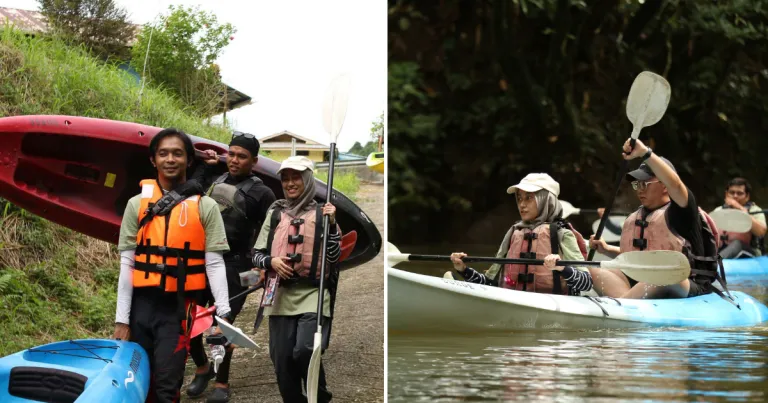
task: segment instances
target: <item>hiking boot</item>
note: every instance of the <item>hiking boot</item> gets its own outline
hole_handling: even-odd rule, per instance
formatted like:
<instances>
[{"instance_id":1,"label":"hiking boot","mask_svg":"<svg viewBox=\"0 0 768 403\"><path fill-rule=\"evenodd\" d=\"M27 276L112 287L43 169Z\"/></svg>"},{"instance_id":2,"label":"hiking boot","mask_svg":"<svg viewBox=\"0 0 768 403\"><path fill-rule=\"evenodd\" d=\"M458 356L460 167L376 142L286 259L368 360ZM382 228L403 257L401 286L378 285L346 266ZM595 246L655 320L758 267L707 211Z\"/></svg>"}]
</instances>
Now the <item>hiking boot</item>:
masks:
<instances>
[{"instance_id":1,"label":"hiking boot","mask_svg":"<svg viewBox=\"0 0 768 403\"><path fill-rule=\"evenodd\" d=\"M207 403L225 403L229 402L229 398L231 397L231 393L229 387L225 388L215 388L210 394L207 399Z\"/></svg>"},{"instance_id":2,"label":"hiking boot","mask_svg":"<svg viewBox=\"0 0 768 403\"><path fill-rule=\"evenodd\" d=\"M215 376L213 365L209 363L209 369L207 373L199 374L195 374L194 378L188 387L186 392L188 396L192 397L196 397L201 395L205 390L210 380L214 378Z\"/></svg>"}]
</instances>

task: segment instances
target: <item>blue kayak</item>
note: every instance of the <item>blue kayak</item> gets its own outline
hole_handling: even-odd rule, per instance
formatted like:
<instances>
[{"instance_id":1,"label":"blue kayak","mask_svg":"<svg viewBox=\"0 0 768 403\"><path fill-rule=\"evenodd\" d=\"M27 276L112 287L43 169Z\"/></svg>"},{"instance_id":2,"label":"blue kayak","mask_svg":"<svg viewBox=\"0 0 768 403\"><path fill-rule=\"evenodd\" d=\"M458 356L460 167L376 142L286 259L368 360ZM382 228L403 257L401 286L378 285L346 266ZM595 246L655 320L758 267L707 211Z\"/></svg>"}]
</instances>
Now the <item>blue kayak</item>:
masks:
<instances>
[{"instance_id":1,"label":"blue kayak","mask_svg":"<svg viewBox=\"0 0 768 403\"><path fill-rule=\"evenodd\" d=\"M762 256L754 258L732 259L724 259L723 264L726 276L726 280L730 276L764 276L768 275L768 256Z\"/></svg>"},{"instance_id":2,"label":"blue kayak","mask_svg":"<svg viewBox=\"0 0 768 403\"><path fill-rule=\"evenodd\" d=\"M98 339L87 339L58 342L32 348L4 357L0 359L0 401L5 403L36 402L70 402L127 403L144 402L148 394L150 374L148 356L142 347L132 342Z\"/></svg>"},{"instance_id":3,"label":"blue kayak","mask_svg":"<svg viewBox=\"0 0 768 403\"><path fill-rule=\"evenodd\" d=\"M735 302L710 294L691 298L650 300L642 299L619 299L530 293L417 274L388 267L388 331L415 332L472 332L509 331L531 329L601 329L655 327L731 327L760 325L768 321L768 308L758 300L742 292L732 291Z\"/></svg>"}]
</instances>

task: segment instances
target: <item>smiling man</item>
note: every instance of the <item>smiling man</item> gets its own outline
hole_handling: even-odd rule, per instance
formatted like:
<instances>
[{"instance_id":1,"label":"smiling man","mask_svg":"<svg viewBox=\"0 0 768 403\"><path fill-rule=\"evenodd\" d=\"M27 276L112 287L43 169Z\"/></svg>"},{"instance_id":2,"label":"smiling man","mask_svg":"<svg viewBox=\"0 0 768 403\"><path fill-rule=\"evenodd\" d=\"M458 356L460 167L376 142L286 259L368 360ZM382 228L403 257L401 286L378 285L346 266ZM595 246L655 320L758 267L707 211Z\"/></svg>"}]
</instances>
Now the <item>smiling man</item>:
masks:
<instances>
[{"instance_id":1,"label":"smiling man","mask_svg":"<svg viewBox=\"0 0 768 403\"><path fill-rule=\"evenodd\" d=\"M751 213L752 226L749 232L741 233L737 233L721 231L720 235L722 242L720 254L723 258L732 258L761 256L764 252L764 237L766 233L766 224L765 215L761 213L762 209L751 200L751 185L746 179L738 177L732 179L728 182L723 205L716 208L714 211L730 208L740 210L746 213Z\"/></svg>"},{"instance_id":2,"label":"smiling man","mask_svg":"<svg viewBox=\"0 0 768 403\"><path fill-rule=\"evenodd\" d=\"M222 254L228 250L223 223L215 201L192 191L190 196L172 197L169 204L159 203L165 194L177 195L192 187L187 181L187 172L194 149L190 138L180 130L169 128L157 133L150 143L150 161L157 170L157 178L141 180L141 193L130 199L123 215L118 246L121 256L114 338L133 341L144 347L150 358L151 383L148 401L161 402L178 402L183 378L189 342L189 335L194 322L193 309L195 292L205 289L208 282L217 306L217 314L224 320L231 322L226 279ZM164 214L158 214L164 206Z\"/></svg>"}]
</instances>

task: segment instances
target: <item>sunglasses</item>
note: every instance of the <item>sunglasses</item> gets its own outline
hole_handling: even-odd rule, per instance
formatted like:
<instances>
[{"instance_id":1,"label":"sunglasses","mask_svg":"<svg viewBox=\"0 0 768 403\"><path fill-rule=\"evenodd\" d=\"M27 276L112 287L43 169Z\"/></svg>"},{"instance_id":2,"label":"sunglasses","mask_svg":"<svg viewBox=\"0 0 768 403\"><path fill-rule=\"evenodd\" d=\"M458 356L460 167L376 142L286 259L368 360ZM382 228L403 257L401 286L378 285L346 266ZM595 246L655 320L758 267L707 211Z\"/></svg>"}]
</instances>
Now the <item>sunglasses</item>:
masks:
<instances>
[{"instance_id":1,"label":"sunglasses","mask_svg":"<svg viewBox=\"0 0 768 403\"><path fill-rule=\"evenodd\" d=\"M635 191L640 190L646 190L649 184L659 182L659 180L656 180L652 181L635 181L631 182L632 187Z\"/></svg>"},{"instance_id":2,"label":"sunglasses","mask_svg":"<svg viewBox=\"0 0 768 403\"><path fill-rule=\"evenodd\" d=\"M233 131L232 139L234 139L236 137L242 137L250 139L256 139L255 135L238 131Z\"/></svg>"}]
</instances>

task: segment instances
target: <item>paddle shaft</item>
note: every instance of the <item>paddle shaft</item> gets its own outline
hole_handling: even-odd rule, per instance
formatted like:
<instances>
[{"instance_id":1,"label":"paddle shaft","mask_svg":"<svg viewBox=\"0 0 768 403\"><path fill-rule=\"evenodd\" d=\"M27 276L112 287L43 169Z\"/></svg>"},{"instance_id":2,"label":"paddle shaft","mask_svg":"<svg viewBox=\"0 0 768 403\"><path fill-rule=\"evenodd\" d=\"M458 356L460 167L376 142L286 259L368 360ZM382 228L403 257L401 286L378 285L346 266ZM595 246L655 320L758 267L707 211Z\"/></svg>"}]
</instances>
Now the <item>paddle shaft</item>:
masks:
<instances>
[{"instance_id":1,"label":"paddle shaft","mask_svg":"<svg viewBox=\"0 0 768 403\"><path fill-rule=\"evenodd\" d=\"M600 239L603 230L610 215L612 206L619 192L621 183L628 168L629 160L625 159L618 173L614 187L614 191L610 200L606 207L597 230L593 239ZM590 249L587 260L592 261L596 251L596 249ZM629 143L632 150L635 146L636 140L633 137Z\"/></svg>"},{"instance_id":2,"label":"paddle shaft","mask_svg":"<svg viewBox=\"0 0 768 403\"><path fill-rule=\"evenodd\" d=\"M507 258L485 257L472 257L468 256L461 259L464 262L487 262L505 264L516 264L539 265L543 265L545 260L537 259ZM450 256L442 255L428 255L411 254L407 255L408 261L451 261ZM558 260L555 265L558 266L600 266L602 262L596 261L572 261Z\"/></svg>"},{"instance_id":3,"label":"paddle shaft","mask_svg":"<svg viewBox=\"0 0 768 403\"><path fill-rule=\"evenodd\" d=\"M317 313L317 332L321 333L322 316L324 297L324 285L326 266L328 237L330 222L330 217L327 215L323 215L323 233L321 255L322 259L321 264ZM334 167L336 144L334 141L330 146L328 179L326 195L326 202L331 203L333 185Z\"/></svg>"},{"instance_id":4,"label":"paddle shaft","mask_svg":"<svg viewBox=\"0 0 768 403\"><path fill-rule=\"evenodd\" d=\"M263 282L260 284L252 287L230 298L227 302L231 302L237 299L248 295L264 287ZM215 312L217 306L212 306L202 313L196 316L196 318L201 318L210 315Z\"/></svg>"}]
</instances>

